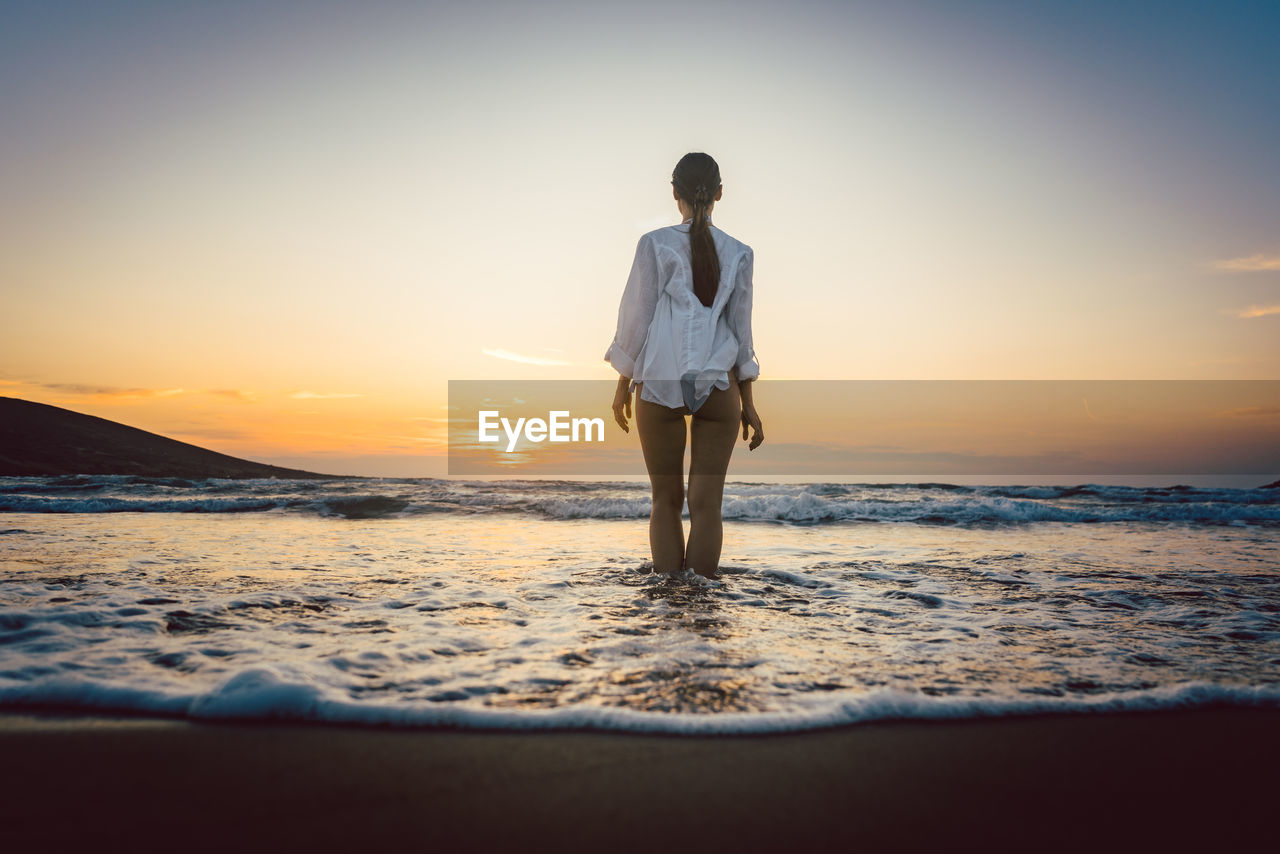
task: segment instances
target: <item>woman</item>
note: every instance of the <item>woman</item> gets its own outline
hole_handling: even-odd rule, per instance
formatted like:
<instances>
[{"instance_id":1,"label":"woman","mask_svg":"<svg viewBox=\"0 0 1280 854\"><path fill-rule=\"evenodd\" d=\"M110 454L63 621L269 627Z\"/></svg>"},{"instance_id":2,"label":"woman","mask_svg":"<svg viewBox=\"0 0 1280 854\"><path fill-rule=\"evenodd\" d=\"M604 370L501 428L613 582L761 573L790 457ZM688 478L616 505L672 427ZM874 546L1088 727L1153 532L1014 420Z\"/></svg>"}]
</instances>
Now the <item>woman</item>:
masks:
<instances>
[{"instance_id":1,"label":"woman","mask_svg":"<svg viewBox=\"0 0 1280 854\"><path fill-rule=\"evenodd\" d=\"M752 398L752 383L759 375L751 334L753 254L751 248L711 225L710 213L723 194L718 165L707 153L689 153L678 162L672 176L673 193L684 222L641 235L620 307L616 336L605 357L620 373L613 408L616 421L628 433L632 407L631 392L636 391L635 413L642 449L653 490L649 534L655 572L674 574L687 569L714 578L718 567L722 542L721 508L725 475L739 425L753 451L765 438ZM686 549L681 518L685 496L683 462L686 433L685 415L691 415L691 463L688 487L690 531Z\"/></svg>"}]
</instances>

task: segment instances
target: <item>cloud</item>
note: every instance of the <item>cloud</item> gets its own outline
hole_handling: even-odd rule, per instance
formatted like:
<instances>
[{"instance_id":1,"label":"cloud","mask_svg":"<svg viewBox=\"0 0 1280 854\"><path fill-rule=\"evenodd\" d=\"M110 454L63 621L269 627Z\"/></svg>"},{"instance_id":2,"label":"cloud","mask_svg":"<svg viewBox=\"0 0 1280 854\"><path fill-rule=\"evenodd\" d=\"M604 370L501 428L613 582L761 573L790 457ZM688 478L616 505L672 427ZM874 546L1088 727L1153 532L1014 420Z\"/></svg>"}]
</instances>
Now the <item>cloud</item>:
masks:
<instances>
[{"instance_id":1,"label":"cloud","mask_svg":"<svg viewBox=\"0 0 1280 854\"><path fill-rule=\"evenodd\" d=\"M247 390L230 388L204 389L127 387L90 383L58 382L45 382L30 380L0 380L0 384L7 386L24 386L41 389L67 395L119 400L151 399L197 395L211 395L244 402L253 402L256 398L256 393Z\"/></svg>"},{"instance_id":2,"label":"cloud","mask_svg":"<svg viewBox=\"0 0 1280 854\"><path fill-rule=\"evenodd\" d=\"M1266 406L1253 406L1237 408L1223 411L1216 413L1217 417L1245 418L1272 417L1280 416L1280 406L1270 405Z\"/></svg>"},{"instance_id":3,"label":"cloud","mask_svg":"<svg viewBox=\"0 0 1280 854\"><path fill-rule=\"evenodd\" d=\"M204 392L207 394L224 397L240 401L249 402L253 401L255 397L254 393L239 389L209 389Z\"/></svg>"},{"instance_id":4,"label":"cloud","mask_svg":"<svg viewBox=\"0 0 1280 854\"><path fill-rule=\"evenodd\" d=\"M43 382L33 384L39 387L58 392L83 396L106 397L119 399L168 397L187 393L185 389L180 388L158 389L135 387L123 387L74 383L53 383Z\"/></svg>"},{"instance_id":5,"label":"cloud","mask_svg":"<svg viewBox=\"0 0 1280 854\"><path fill-rule=\"evenodd\" d=\"M1229 312L1240 318L1256 318L1276 314L1280 314L1280 304L1266 306L1259 306L1253 305L1244 309L1228 310Z\"/></svg>"},{"instance_id":6,"label":"cloud","mask_svg":"<svg viewBox=\"0 0 1280 854\"><path fill-rule=\"evenodd\" d=\"M502 349L482 348L482 354L496 358L519 363L541 366L567 366L572 364L568 361L525 355Z\"/></svg>"},{"instance_id":7,"label":"cloud","mask_svg":"<svg viewBox=\"0 0 1280 854\"><path fill-rule=\"evenodd\" d=\"M303 390L292 393L288 396L293 399L310 400L345 399L363 397L364 395L360 393L319 393Z\"/></svg>"},{"instance_id":8,"label":"cloud","mask_svg":"<svg viewBox=\"0 0 1280 854\"><path fill-rule=\"evenodd\" d=\"M449 444L449 440L447 437L429 436L415 436L389 435L382 438L390 440L405 442L413 444L424 444L444 446Z\"/></svg>"},{"instance_id":9,"label":"cloud","mask_svg":"<svg viewBox=\"0 0 1280 854\"><path fill-rule=\"evenodd\" d=\"M203 440L241 440L257 438L247 432L233 428L209 427L176 427L166 431L166 435L191 437Z\"/></svg>"},{"instance_id":10,"label":"cloud","mask_svg":"<svg viewBox=\"0 0 1280 854\"><path fill-rule=\"evenodd\" d=\"M1216 269L1227 272L1257 272L1280 271L1280 255L1259 253L1249 256L1217 261L1212 264Z\"/></svg>"}]
</instances>

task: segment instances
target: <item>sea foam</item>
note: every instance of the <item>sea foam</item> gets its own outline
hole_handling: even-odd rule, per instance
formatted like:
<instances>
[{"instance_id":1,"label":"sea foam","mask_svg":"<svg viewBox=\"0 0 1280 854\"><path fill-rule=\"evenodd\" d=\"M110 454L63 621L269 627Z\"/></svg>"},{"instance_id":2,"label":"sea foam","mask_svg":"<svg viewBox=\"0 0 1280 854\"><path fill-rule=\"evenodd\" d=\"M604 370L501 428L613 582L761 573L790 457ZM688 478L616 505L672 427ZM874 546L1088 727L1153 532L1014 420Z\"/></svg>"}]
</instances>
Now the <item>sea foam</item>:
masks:
<instances>
[{"instance_id":1,"label":"sea foam","mask_svg":"<svg viewBox=\"0 0 1280 854\"><path fill-rule=\"evenodd\" d=\"M886 721L971 719L1026 715L1133 712L1220 706L1280 708L1280 686L1228 686L1196 682L1082 698L1000 698L940 697L892 689L827 694L804 711L739 713L650 713L622 707L582 706L544 710L510 710L427 705L359 703L329 695L324 688L265 667L241 671L207 693L195 695L66 678L46 682L37 687L0 687L0 709L77 711L89 714L136 714L200 721L274 721L404 727L497 730L588 730L695 735L736 735L793 732Z\"/></svg>"}]
</instances>

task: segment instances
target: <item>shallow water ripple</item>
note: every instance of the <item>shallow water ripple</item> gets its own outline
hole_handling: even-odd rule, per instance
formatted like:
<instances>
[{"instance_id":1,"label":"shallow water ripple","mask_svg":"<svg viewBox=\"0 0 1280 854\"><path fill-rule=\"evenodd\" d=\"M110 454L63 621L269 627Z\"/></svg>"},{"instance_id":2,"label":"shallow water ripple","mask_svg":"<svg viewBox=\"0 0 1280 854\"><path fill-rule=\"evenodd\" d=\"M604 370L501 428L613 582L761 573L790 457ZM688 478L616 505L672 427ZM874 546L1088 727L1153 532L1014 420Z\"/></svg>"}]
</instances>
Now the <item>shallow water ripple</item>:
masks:
<instances>
[{"instance_id":1,"label":"shallow water ripple","mask_svg":"<svg viewBox=\"0 0 1280 854\"><path fill-rule=\"evenodd\" d=\"M855 719L875 697L879 714L916 714L945 701L969 714L1041 703L1097 702L1199 685L1280 697L1280 576L1274 532L1131 522L1105 530L1053 521L1009 529L963 529L911 524L796 526L727 525L725 567L717 581L661 577L646 571L644 526L628 521L552 521L506 516L332 520L306 516L16 515L0 544L0 705L62 704L178 713L308 716L406 720L464 720L467 714L579 712L599 724L608 710L678 721L690 716L790 721Z\"/></svg>"}]
</instances>

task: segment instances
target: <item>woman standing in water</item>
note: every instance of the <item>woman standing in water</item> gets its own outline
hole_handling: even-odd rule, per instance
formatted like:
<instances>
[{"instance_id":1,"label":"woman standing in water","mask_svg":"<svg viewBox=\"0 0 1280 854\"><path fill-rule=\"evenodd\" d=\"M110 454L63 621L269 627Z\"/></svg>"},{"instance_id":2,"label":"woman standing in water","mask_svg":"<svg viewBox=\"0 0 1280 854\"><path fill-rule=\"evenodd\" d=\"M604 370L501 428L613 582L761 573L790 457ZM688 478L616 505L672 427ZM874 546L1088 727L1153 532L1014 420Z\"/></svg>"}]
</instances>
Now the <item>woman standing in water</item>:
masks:
<instances>
[{"instance_id":1,"label":"woman standing in water","mask_svg":"<svg viewBox=\"0 0 1280 854\"><path fill-rule=\"evenodd\" d=\"M752 451L765 439L752 396L752 383L759 375L751 334L753 253L750 247L711 225L710 213L723 192L717 163L706 153L689 153L679 160L672 175L673 194L684 222L642 234L621 302L616 335L605 357L620 373L612 409L618 424L629 433L633 390L636 394L635 417L653 494L649 533L655 572L674 574L687 569L714 578L719 563L722 541L721 505L726 472L739 426ZM685 495L683 464L687 415L691 415L691 462L688 485L690 532L686 549L681 518Z\"/></svg>"}]
</instances>

